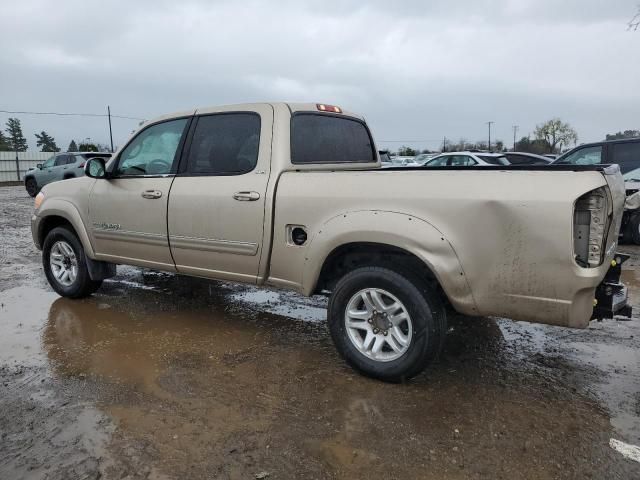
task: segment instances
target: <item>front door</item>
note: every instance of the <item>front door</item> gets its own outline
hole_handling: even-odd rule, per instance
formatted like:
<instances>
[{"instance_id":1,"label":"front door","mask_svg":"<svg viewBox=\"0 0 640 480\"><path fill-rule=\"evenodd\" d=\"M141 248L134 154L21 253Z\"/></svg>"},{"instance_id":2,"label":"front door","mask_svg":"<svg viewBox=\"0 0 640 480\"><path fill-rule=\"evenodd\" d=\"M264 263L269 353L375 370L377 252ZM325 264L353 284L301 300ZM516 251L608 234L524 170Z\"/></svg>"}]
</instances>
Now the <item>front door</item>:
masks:
<instances>
[{"instance_id":1,"label":"front door","mask_svg":"<svg viewBox=\"0 0 640 480\"><path fill-rule=\"evenodd\" d=\"M178 272L195 275L250 282L257 278L262 247L266 188L270 171L273 110L270 105L247 106L247 111L217 109L198 111L191 128L190 141L171 190L168 213L168 224L171 249Z\"/></svg>"},{"instance_id":2,"label":"front door","mask_svg":"<svg viewBox=\"0 0 640 480\"><path fill-rule=\"evenodd\" d=\"M55 168L56 156L54 155L45 161L42 165L41 169L35 173L37 184L41 187L51 182L52 178L53 168Z\"/></svg>"},{"instance_id":3,"label":"front door","mask_svg":"<svg viewBox=\"0 0 640 480\"><path fill-rule=\"evenodd\" d=\"M171 184L174 178L182 143L190 118L180 118L151 125L138 133L122 151L109 167L110 178L96 180L90 195L89 212L93 244L98 259L174 271L175 267L169 250L167 230L167 205Z\"/></svg>"}]
</instances>

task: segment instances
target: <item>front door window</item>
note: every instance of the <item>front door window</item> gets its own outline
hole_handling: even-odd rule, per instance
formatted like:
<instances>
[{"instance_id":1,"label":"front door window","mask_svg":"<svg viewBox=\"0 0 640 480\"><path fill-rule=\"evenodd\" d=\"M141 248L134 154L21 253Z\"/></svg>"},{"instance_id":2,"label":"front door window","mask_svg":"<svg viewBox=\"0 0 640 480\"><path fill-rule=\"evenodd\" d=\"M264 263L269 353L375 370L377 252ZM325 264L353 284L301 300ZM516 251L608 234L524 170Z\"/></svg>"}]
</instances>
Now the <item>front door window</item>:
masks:
<instances>
[{"instance_id":1,"label":"front door window","mask_svg":"<svg viewBox=\"0 0 640 480\"><path fill-rule=\"evenodd\" d=\"M143 131L125 148L120 156L115 174L119 177L127 176L158 175L173 173L177 149L188 119L178 119L153 125Z\"/></svg>"}]
</instances>

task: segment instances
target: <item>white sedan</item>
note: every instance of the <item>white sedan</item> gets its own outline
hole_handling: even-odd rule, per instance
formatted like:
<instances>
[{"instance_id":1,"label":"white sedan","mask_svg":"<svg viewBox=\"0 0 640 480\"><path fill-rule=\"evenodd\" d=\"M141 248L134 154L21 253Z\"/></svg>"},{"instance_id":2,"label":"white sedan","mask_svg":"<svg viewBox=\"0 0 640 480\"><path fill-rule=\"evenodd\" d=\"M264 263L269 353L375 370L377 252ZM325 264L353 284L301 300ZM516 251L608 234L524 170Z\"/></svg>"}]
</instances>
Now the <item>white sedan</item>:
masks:
<instances>
[{"instance_id":1,"label":"white sedan","mask_svg":"<svg viewBox=\"0 0 640 480\"><path fill-rule=\"evenodd\" d=\"M511 164L503 154L495 153L473 152L447 152L433 158L424 164L424 167L464 166L506 166Z\"/></svg>"}]
</instances>

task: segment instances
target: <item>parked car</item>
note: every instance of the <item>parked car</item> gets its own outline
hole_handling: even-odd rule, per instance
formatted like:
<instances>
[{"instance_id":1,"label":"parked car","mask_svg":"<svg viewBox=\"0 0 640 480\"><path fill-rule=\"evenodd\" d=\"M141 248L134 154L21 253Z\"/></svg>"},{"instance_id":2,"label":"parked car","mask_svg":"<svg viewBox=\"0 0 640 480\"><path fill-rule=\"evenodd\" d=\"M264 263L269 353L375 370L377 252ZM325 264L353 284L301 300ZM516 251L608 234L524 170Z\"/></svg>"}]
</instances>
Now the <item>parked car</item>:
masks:
<instances>
[{"instance_id":1,"label":"parked car","mask_svg":"<svg viewBox=\"0 0 640 480\"><path fill-rule=\"evenodd\" d=\"M38 164L36 168L27 171L24 179L26 191L30 196L35 197L42 187L51 182L84 176L84 167L87 160L93 157L99 157L105 159L111 158L111 153L105 152L61 152L53 155L42 164Z\"/></svg>"},{"instance_id":2,"label":"parked car","mask_svg":"<svg viewBox=\"0 0 640 480\"><path fill-rule=\"evenodd\" d=\"M543 156L550 159L552 161L557 159L560 155L556 154L544 154L541 156Z\"/></svg>"},{"instance_id":3,"label":"parked car","mask_svg":"<svg viewBox=\"0 0 640 480\"><path fill-rule=\"evenodd\" d=\"M434 157L438 155L437 153L424 153L422 154L416 155L413 160L413 164L414 163L418 165L423 165L427 162Z\"/></svg>"},{"instance_id":4,"label":"parked car","mask_svg":"<svg viewBox=\"0 0 640 480\"><path fill-rule=\"evenodd\" d=\"M624 139L598 142L581 145L560 156L552 165L584 165L615 164L619 166L625 180L626 192L628 197L638 191L638 181L631 181L640 177L636 172L640 165L640 138ZM622 228L620 233L623 241L630 241L640 246L640 208L627 208L622 219Z\"/></svg>"},{"instance_id":5,"label":"parked car","mask_svg":"<svg viewBox=\"0 0 640 480\"><path fill-rule=\"evenodd\" d=\"M87 176L46 185L36 197L31 226L34 244L42 250L44 272L52 288L63 297L80 298L97 291L103 279L115 274L117 264L127 264L199 277L292 289L304 295L329 294L328 325L337 349L350 365L370 376L389 381L401 381L419 373L439 352L447 331L445 303L465 315L501 317L580 328L587 327L591 318L609 318L616 313L631 315L624 286L618 282L623 257L615 252L624 201L623 181L617 166L537 167L535 176L525 168L503 169L500 156L489 157L500 166L381 169L373 138L363 117L330 105L302 103L271 103L205 108L162 117L144 124L107 164L103 158L92 158L84 165Z\"/></svg>"},{"instance_id":6,"label":"parked car","mask_svg":"<svg viewBox=\"0 0 640 480\"><path fill-rule=\"evenodd\" d=\"M382 150L378 152L382 167L389 167L393 165L392 159L391 158L389 152L385 150L383 152Z\"/></svg>"},{"instance_id":7,"label":"parked car","mask_svg":"<svg viewBox=\"0 0 640 480\"><path fill-rule=\"evenodd\" d=\"M441 154L426 162L423 167L437 167L450 166L454 167L473 166L484 166L509 165L509 160L502 154L464 151L465 152L450 152Z\"/></svg>"},{"instance_id":8,"label":"parked car","mask_svg":"<svg viewBox=\"0 0 640 480\"><path fill-rule=\"evenodd\" d=\"M526 152L504 152L504 155L507 159L511 165L546 165L552 162L552 159L547 157Z\"/></svg>"},{"instance_id":9,"label":"parked car","mask_svg":"<svg viewBox=\"0 0 640 480\"><path fill-rule=\"evenodd\" d=\"M394 167L395 166L400 166L404 167L413 166L417 166L419 165L413 161L415 157L411 156L396 156L391 158Z\"/></svg>"}]
</instances>

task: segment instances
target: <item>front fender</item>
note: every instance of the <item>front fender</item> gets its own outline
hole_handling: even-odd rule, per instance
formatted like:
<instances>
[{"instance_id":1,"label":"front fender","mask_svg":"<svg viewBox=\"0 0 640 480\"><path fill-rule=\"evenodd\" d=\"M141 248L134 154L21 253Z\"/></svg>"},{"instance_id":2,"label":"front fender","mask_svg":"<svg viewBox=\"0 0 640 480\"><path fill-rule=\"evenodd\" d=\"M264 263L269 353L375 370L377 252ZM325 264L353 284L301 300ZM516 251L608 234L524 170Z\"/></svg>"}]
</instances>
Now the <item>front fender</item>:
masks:
<instances>
[{"instance_id":1,"label":"front fender","mask_svg":"<svg viewBox=\"0 0 640 480\"><path fill-rule=\"evenodd\" d=\"M313 234L305 258L302 277L302 292L307 295L311 294L315 288L324 262L335 249L345 244L361 242L385 244L402 249L416 256L426 264L436 277L451 303L458 311L472 315L477 313L475 302L463 269L455 251L445 235L427 221L418 217L390 211L374 210L361 210L341 213L329 219Z\"/></svg>"},{"instance_id":2,"label":"front fender","mask_svg":"<svg viewBox=\"0 0 640 480\"><path fill-rule=\"evenodd\" d=\"M68 221L74 229L78 236L88 257L95 258L94 250L89 237L80 213L74 204L66 200L55 198L45 199L37 212L32 218L32 236L37 247L41 248L44 237L43 229L46 224L46 219L55 216L60 217Z\"/></svg>"}]
</instances>

